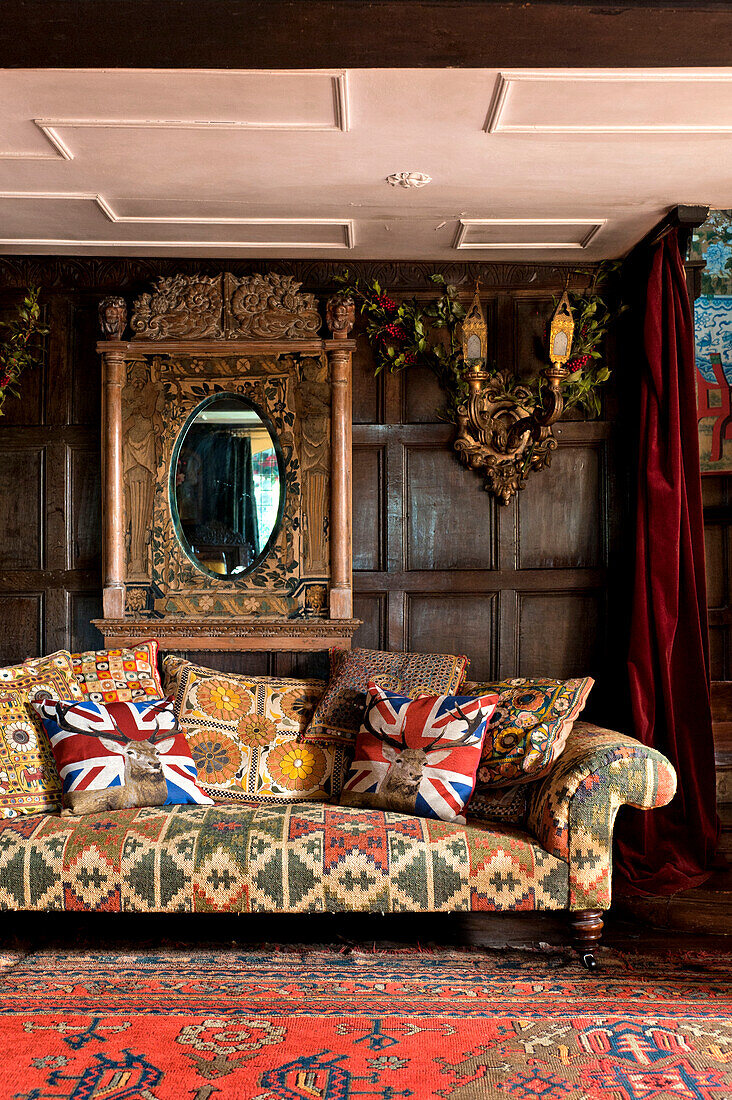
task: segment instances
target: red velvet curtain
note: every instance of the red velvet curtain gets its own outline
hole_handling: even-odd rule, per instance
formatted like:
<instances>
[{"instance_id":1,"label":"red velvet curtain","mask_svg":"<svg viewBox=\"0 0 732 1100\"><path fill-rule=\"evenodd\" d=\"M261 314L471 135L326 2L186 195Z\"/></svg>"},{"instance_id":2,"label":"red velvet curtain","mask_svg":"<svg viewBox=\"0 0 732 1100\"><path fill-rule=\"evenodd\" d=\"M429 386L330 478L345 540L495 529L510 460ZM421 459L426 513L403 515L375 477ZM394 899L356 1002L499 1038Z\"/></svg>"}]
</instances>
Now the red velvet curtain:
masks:
<instances>
[{"instance_id":1,"label":"red velvet curtain","mask_svg":"<svg viewBox=\"0 0 732 1100\"><path fill-rule=\"evenodd\" d=\"M670 894L702 884L712 871L719 827L716 806L715 771L711 716L703 523L696 406L693 321L677 230L671 231L653 248L645 298L640 389L639 461L637 485L635 571L628 669L635 734L642 742L663 752L672 762L678 774L678 792L668 807L645 812L627 810L619 825L616 866L624 881L618 884L627 894Z\"/></svg>"}]
</instances>

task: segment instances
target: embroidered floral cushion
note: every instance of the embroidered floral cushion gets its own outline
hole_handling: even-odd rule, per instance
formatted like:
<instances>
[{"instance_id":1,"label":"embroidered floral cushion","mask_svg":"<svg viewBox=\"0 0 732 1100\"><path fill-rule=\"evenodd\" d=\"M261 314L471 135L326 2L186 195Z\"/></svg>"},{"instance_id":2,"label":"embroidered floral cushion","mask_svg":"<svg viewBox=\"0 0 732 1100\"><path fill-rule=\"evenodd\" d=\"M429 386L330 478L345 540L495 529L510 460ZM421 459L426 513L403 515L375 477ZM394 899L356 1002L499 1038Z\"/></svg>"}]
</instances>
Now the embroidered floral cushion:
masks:
<instances>
[{"instance_id":1,"label":"embroidered floral cushion","mask_svg":"<svg viewBox=\"0 0 732 1100\"><path fill-rule=\"evenodd\" d=\"M152 639L132 648L82 652L71 655L74 673L84 695L94 701L104 703L137 699L149 697L160 699L164 694L157 667L158 655L158 642Z\"/></svg>"},{"instance_id":2,"label":"embroidered floral cushion","mask_svg":"<svg viewBox=\"0 0 732 1100\"><path fill-rule=\"evenodd\" d=\"M573 724L583 708L594 682L590 677L563 681L548 679L519 679L479 683L466 682L464 689L466 694L479 696L489 692L498 693L498 704L488 727L483 747L483 753L478 773L478 789L488 786L510 786L534 781L546 774L564 749Z\"/></svg>"},{"instance_id":3,"label":"embroidered floral cushion","mask_svg":"<svg viewBox=\"0 0 732 1100\"><path fill-rule=\"evenodd\" d=\"M181 723L186 730L203 789L218 800L266 802L327 801L339 794L347 767L346 745L324 746L300 743L300 735L325 687L322 681L223 674L173 657L165 657L164 666L167 686L177 686L176 705Z\"/></svg>"},{"instance_id":4,"label":"embroidered floral cushion","mask_svg":"<svg viewBox=\"0 0 732 1100\"><path fill-rule=\"evenodd\" d=\"M414 699L385 690L371 681L368 685L367 703L356 744L353 763L341 796L341 804L364 806L450 821L465 822L464 810L473 793L486 727L498 701L495 693L477 697L434 696L422 695Z\"/></svg>"},{"instance_id":5,"label":"embroidered floral cushion","mask_svg":"<svg viewBox=\"0 0 732 1100\"><path fill-rule=\"evenodd\" d=\"M72 815L145 806L188 804L211 805L212 801L198 786L196 768L174 712L172 700L114 701L106 705L92 701L42 701L34 704L45 725L62 784L64 805Z\"/></svg>"},{"instance_id":6,"label":"embroidered floral cushion","mask_svg":"<svg viewBox=\"0 0 732 1100\"><path fill-rule=\"evenodd\" d=\"M454 695L465 677L468 660L463 656L377 651L356 648L351 650L334 648L330 652L331 676L324 694L305 733L305 740L326 743L343 741L354 742L361 726L365 702L365 695L370 681L377 681L382 688L406 697L414 698L419 695Z\"/></svg>"},{"instance_id":7,"label":"embroidered floral cushion","mask_svg":"<svg viewBox=\"0 0 732 1100\"><path fill-rule=\"evenodd\" d=\"M66 651L59 651L46 657L31 659L22 664L0 669L0 818L58 810L61 802L61 785L43 724L31 704L34 700L47 699L83 698L73 674L70 654Z\"/></svg>"}]
</instances>

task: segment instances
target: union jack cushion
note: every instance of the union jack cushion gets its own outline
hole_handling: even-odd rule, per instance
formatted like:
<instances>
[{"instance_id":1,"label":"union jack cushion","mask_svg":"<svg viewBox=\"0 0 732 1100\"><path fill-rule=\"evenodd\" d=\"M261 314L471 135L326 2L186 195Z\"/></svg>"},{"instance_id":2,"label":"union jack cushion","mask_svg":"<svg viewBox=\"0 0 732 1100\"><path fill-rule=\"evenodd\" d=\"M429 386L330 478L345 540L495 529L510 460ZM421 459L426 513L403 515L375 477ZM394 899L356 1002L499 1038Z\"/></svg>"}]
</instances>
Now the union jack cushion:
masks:
<instances>
[{"instance_id":1,"label":"union jack cushion","mask_svg":"<svg viewBox=\"0 0 732 1100\"><path fill-rule=\"evenodd\" d=\"M434 696L423 695L413 699L387 691L372 681L368 684L366 709L356 743L354 760L341 796L341 804L358 805L465 823L464 810L473 792L487 725L498 701L497 693L478 697Z\"/></svg>"},{"instance_id":2,"label":"union jack cushion","mask_svg":"<svg viewBox=\"0 0 732 1100\"><path fill-rule=\"evenodd\" d=\"M102 703L90 701L40 701L33 704L44 722L62 784L66 812L81 814L134 807L179 804L212 804L212 800L198 787L196 766L174 713L171 699Z\"/></svg>"}]
</instances>

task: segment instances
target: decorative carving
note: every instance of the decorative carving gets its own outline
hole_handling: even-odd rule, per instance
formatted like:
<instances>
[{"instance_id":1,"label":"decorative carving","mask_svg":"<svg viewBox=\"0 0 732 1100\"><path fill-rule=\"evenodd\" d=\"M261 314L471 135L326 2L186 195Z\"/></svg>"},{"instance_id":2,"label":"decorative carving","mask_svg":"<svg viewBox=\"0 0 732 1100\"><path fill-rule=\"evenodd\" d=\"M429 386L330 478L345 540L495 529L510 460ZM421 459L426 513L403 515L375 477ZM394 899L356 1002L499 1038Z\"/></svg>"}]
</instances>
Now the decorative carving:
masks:
<instances>
[{"instance_id":1,"label":"decorative carving","mask_svg":"<svg viewBox=\"0 0 732 1100\"><path fill-rule=\"evenodd\" d=\"M130 363L126 384L122 392L123 483L124 481L128 546L128 580L141 581L150 580L149 546L156 481L162 441L164 398L161 382L152 379L150 365L144 360Z\"/></svg>"},{"instance_id":2,"label":"decorative carving","mask_svg":"<svg viewBox=\"0 0 732 1100\"><path fill-rule=\"evenodd\" d=\"M179 274L169 278L157 278L154 293L144 293L134 302L131 328L138 337L153 340L174 339L193 339L222 336L222 276L185 275Z\"/></svg>"},{"instance_id":3,"label":"decorative carving","mask_svg":"<svg viewBox=\"0 0 732 1100\"><path fill-rule=\"evenodd\" d=\"M101 332L105 339L121 340L127 326L127 305L123 297L115 295L105 297L99 302L98 315Z\"/></svg>"},{"instance_id":4,"label":"decorative carving","mask_svg":"<svg viewBox=\"0 0 732 1100\"><path fill-rule=\"evenodd\" d=\"M192 640L257 638L270 639L349 639L362 623L358 619L336 620L309 618L280 619L274 618L256 618L248 620L225 618L163 618L155 621L155 636L164 648L166 639L176 639L183 636ZM146 637L151 628L149 619L136 619L126 618L94 620L94 624L106 638L120 638L132 639Z\"/></svg>"},{"instance_id":5,"label":"decorative carving","mask_svg":"<svg viewBox=\"0 0 732 1100\"><path fill-rule=\"evenodd\" d=\"M227 337L246 337L272 339L294 339L316 335L322 323L314 295L300 292L301 284L290 275L270 273L263 275L258 274L240 278L228 273L224 275L225 299L225 311L224 330Z\"/></svg>"},{"instance_id":6,"label":"decorative carving","mask_svg":"<svg viewBox=\"0 0 732 1100\"><path fill-rule=\"evenodd\" d=\"M301 430L301 462L305 525L304 536L305 570L306 575L325 576L329 571L329 541L328 536L330 477L330 393L328 360L305 358L301 361L300 380L296 393L297 406Z\"/></svg>"},{"instance_id":7,"label":"decorative carving","mask_svg":"<svg viewBox=\"0 0 732 1100\"><path fill-rule=\"evenodd\" d=\"M484 473L486 490L494 494L502 504L507 504L518 490L525 488L525 477L530 470L538 470L550 464L551 453L558 446L548 425L560 416L562 399L555 382L550 384L547 408L538 411L524 404L531 396L531 392L523 386L513 387L509 395L506 391L510 376L506 373L491 376L487 371L473 369L467 373L469 392L467 400L458 407L458 432L453 445L460 459L467 467ZM544 375L552 373L549 367Z\"/></svg>"},{"instance_id":8,"label":"decorative carving","mask_svg":"<svg viewBox=\"0 0 732 1100\"><path fill-rule=\"evenodd\" d=\"M346 339L353 328L355 321L355 303L351 295L335 294L329 298L326 307L326 323L333 337Z\"/></svg>"}]
</instances>

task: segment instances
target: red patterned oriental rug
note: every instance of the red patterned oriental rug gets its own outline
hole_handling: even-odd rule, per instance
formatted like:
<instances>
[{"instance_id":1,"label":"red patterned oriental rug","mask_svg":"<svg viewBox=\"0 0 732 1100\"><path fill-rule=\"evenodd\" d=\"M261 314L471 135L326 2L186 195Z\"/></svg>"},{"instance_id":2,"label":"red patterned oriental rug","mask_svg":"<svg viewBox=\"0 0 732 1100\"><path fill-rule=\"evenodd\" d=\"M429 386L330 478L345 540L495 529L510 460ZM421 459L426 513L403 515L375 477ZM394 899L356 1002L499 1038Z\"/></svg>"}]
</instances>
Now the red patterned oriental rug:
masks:
<instances>
[{"instance_id":1,"label":"red patterned oriental rug","mask_svg":"<svg viewBox=\"0 0 732 1100\"><path fill-rule=\"evenodd\" d=\"M599 976L586 975L568 954L521 951L338 951L289 950L132 952L44 951L0 957L1 1100L367 1100L437 1097L458 1100L728 1100L732 1097L732 1003L728 959L680 953L661 962L609 952Z\"/></svg>"}]
</instances>

